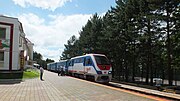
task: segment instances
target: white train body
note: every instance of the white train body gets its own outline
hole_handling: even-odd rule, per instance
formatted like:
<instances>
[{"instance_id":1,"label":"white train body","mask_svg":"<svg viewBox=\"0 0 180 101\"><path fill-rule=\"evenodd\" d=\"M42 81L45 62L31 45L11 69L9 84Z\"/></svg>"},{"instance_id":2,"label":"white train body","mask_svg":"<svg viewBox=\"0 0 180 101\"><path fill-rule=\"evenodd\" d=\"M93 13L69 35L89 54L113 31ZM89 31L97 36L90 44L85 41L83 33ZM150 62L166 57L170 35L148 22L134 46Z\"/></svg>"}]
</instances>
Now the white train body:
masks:
<instances>
[{"instance_id":1,"label":"white train body","mask_svg":"<svg viewBox=\"0 0 180 101\"><path fill-rule=\"evenodd\" d=\"M87 79L91 79L97 82L107 82L111 81L112 77L112 68L106 56L101 54L89 54L85 55L76 57L70 59L68 69L69 74L72 74L70 75L75 76Z\"/></svg>"}]
</instances>

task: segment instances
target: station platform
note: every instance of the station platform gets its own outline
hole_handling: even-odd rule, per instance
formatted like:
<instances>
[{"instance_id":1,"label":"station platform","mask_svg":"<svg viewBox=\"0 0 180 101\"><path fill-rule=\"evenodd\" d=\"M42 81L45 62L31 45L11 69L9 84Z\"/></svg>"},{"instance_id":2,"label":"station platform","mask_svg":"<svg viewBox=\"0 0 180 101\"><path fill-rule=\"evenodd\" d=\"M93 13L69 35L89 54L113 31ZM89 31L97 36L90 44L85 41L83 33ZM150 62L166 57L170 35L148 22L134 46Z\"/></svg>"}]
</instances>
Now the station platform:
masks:
<instances>
[{"instance_id":1,"label":"station platform","mask_svg":"<svg viewBox=\"0 0 180 101\"><path fill-rule=\"evenodd\" d=\"M22 80L16 79L0 79L0 101L87 101L87 99L89 99L88 101L110 101L108 100L115 101L126 101L120 96L125 96L129 97L129 101L133 101L133 99L139 99L138 97L130 98L134 95L129 95L119 94L119 92L111 90L108 90L103 87L99 88L92 86L96 83L89 84L91 83L88 84L89 81L84 80L83 83L78 82L77 78L70 77L66 76L58 76L57 74L49 72L50 71L45 71L43 78L45 79L42 82L39 78ZM150 95L154 95L166 98L169 98L175 101L180 101L180 94L176 94L147 89L118 83L110 82L110 84L112 84L118 87L118 89L121 88L136 91L134 92L139 92L144 93ZM140 101L150 101L152 100L141 98L140 99L144 99ZM108 95L112 95L107 98L104 97ZM98 90L93 92L93 89L98 89ZM85 87L82 90L81 87ZM99 98L98 95L102 95ZM105 90L108 91L104 93ZM118 100L116 99L121 99L122 100ZM76 86L74 85L72 84L76 84Z\"/></svg>"}]
</instances>

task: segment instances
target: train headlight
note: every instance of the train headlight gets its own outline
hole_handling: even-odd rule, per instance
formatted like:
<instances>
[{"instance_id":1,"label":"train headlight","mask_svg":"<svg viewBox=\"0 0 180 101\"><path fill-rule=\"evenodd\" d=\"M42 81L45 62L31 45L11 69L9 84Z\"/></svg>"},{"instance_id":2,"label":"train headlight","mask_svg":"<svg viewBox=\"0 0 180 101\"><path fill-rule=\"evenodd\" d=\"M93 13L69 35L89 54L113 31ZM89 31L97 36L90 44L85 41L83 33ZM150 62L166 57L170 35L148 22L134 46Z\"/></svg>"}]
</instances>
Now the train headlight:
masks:
<instances>
[{"instance_id":1,"label":"train headlight","mask_svg":"<svg viewBox=\"0 0 180 101\"><path fill-rule=\"evenodd\" d=\"M97 74L102 74L102 72L101 71L97 71Z\"/></svg>"},{"instance_id":2,"label":"train headlight","mask_svg":"<svg viewBox=\"0 0 180 101\"><path fill-rule=\"evenodd\" d=\"M108 74L112 74L112 71L109 71Z\"/></svg>"}]
</instances>

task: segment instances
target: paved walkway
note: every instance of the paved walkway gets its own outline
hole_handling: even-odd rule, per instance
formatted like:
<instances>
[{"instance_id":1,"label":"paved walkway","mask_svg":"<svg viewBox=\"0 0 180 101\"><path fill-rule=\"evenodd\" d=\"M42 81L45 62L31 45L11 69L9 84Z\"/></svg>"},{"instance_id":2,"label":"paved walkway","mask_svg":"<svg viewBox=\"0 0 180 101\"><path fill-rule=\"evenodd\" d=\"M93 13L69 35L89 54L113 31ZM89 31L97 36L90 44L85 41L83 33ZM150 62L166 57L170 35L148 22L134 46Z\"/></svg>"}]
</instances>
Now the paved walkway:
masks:
<instances>
[{"instance_id":1,"label":"paved walkway","mask_svg":"<svg viewBox=\"0 0 180 101\"><path fill-rule=\"evenodd\" d=\"M45 70L44 78L45 82L38 79L40 78L24 80L23 81L19 80L0 80L0 101L88 101L116 101L126 101L127 99L130 101L136 101L134 100L143 101L149 101L154 100L144 97L142 97L131 94L129 94L122 92L116 91L118 90L109 89L105 87L96 86L96 85L85 82L81 82L76 79L74 79L70 77L58 77L57 74L46 71ZM155 93L155 92L148 89L138 88L121 84L115 84L121 87L131 89L135 89L147 92ZM176 94L172 94L172 96L179 97L180 99L180 96ZM161 94L159 93L161 92L156 92L157 93Z\"/></svg>"}]
</instances>

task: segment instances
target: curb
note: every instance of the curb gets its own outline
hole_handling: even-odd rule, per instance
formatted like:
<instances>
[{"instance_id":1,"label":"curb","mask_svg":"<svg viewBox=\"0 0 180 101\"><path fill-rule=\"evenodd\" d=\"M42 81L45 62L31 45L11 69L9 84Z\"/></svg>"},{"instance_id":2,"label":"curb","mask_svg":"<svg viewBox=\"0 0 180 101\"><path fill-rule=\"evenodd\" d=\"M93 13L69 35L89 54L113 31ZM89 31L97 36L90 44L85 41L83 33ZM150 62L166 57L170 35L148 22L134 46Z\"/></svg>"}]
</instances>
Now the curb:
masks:
<instances>
[{"instance_id":1,"label":"curb","mask_svg":"<svg viewBox=\"0 0 180 101\"><path fill-rule=\"evenodd\" d=\"M144 88L143 88L132 86L127 85L119 83L109 82L111 84L117 87L124 89L133 91L146 94L149 95L157 96L169 99L174 100L179 100L180 101L180 95L178 94L169 93L155 90Z\"/></svg>"}]
</instances>

